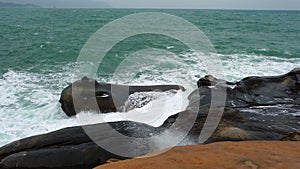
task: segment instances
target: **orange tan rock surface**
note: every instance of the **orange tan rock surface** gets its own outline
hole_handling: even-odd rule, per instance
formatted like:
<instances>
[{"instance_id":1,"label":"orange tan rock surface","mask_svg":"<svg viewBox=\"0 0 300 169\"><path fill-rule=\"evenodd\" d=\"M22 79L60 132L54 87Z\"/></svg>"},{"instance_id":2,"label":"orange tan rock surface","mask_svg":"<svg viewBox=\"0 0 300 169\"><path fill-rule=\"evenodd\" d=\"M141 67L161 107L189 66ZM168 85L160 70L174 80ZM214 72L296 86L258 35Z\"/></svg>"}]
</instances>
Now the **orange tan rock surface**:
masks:
<instances>
[{"instance_id":1,"label":"orange tan rock surface","mask_svg":"<svg viewBox=\"0 0 300 169\"><path fill-rule=\"evenodd\" d=\"M144 158L139 158L115 162L114 162L97 167L94 169L288 169L286 168L295 169L300 169L300 142L269 141L245 141L243 142L221 142L204 145L193 145L189 146L175 147L165 152L155 156Z\"/></svg>"}]
</instances>

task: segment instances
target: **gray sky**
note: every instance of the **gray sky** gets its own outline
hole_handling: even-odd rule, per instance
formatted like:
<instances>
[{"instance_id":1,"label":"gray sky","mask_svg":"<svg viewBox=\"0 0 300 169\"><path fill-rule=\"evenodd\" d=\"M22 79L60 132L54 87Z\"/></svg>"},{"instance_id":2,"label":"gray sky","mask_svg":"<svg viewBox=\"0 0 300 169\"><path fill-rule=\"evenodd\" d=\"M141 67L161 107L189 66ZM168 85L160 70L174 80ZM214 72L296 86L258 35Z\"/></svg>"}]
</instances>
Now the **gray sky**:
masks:
<instances>
[{"instance_id":1,"label":"gray sky","mask_svg":"<svg viewBox=\"0 0 300 169\"><path fill-rule=\"evenodd\" d=\"M300 10L300 0L0 0L1 1L11 2L28 3L33 3L39 5L43 7L54 7L52 6L61 7L107 7L109 6L117 8L185 8L208 9L266 9L273 10L271 9L288 10Z\"/></svg>"},{"instance_id":2,"label":"gray sky","mask_svg":"<svg viewBox=\"0 0 300 169\"><path fill-rule=\"evenodd\" d=\"M188 8L221 9L296 9L300 10L300 0L103 0L101 1L109 2L112 6L117 7L134 7L141 8L145 7L164 8Z\"/></svg>"}]
</instances>

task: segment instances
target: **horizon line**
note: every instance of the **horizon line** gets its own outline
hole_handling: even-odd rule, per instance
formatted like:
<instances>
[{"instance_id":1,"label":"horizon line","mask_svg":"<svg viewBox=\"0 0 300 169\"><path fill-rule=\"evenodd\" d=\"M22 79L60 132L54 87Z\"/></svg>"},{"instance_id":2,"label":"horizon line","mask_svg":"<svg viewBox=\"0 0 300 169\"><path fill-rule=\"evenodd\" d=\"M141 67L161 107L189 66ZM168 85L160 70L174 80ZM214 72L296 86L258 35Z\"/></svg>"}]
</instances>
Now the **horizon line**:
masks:
<instances>
[{"instance_id":1,"label":"horizon line","mask_svg":"<svg viewBox=\"0 0 300 169\"><path fill-rule=\"evenodd\" d=\"M250 9L244 8L174 8L172 7L168 8L150 7L130 7L132 8L122 7L59 7L55 6L51 7L46 7L41 6L37 7L0 7L1 8L15 8L40 9L38 8L47 9L134 9L151 10L151 9L158 10L169 10L167 9L174 10L228 10L247 11L300 11L300 9L278 9L276 8L272 9L264 8L266 9L262 9L248 8Z\"/></svg>"}]
</instances>

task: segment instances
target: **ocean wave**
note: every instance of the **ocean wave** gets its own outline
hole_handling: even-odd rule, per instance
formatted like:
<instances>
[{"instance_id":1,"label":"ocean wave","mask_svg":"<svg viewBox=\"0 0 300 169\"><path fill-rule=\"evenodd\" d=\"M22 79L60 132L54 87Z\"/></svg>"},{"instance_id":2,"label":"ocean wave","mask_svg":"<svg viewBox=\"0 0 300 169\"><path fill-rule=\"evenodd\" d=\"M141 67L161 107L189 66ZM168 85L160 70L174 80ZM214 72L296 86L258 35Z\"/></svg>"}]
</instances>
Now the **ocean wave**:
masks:
<instances>
[{"instance_id":1,"label":"ocean wave","mask_svg":"<svg viewBox=\"0 0 300 169\"><path fill-rule=\"evenodd\" d=\"M2 93L0 96L0 126L2 129L0 132L0 146L12 141L18 139L59 129L64 127L102 122L125 120L133 120L146 123L155 126L160 125L167 117L184 109L187 104L187 96L192 90L197 88L196 83L199 78L209 73L204 61L198 58L194 52L188 52L177 55L173 54L163 55L154 55L150 53L145 54L144 59L132 57L132 59L121 63L119 68L111 78L103 78L100 74L97 78L98 81L122 84L137 85L170 84L176 84L183 85L188 91L176 93L178 94L162 93L156 93L155 97L145 106L135 108L126 112L111 113L105 114L96 114L92 112L86 113L81 113L76 117L67 117L61 109L58 102L61 90L76 79L74 79L77 69L75 72L76 65L81 63L72 63L65 65L45 65L45 69L37 73L26 71L9 70L0 77L0 89ZM286 73L295 67L300 67L300 58L283 58L275 56L268 56L237 54L214 54L219 57L223 67L222 70L225 79L229 81L236 81L248 76L265 76L282 74ZM209 65L217 67L214 69L221 69L215 65ZM140 62L138 65L137 58Z\"/></svg>"},{"instance_id":2,"label":"ocean wave","mask_svg":"<svg viewBox=\"0 0 300 169\"><path fill-rule=\"evenodd\" d=\"M233 54L231 55L219 54L219 56L222 61L224 68L224 75L227 81L236 81L240 80L245 77L250 76L270 76L284 74L292 70L293 68L300 67L300 58L286 58L275 56L252 55L246 54Z\"/></svg>"},{"instance_id":3,"label":"ocean wave","mask_svg":"<svg viewBox=\"0 0 300 169\"><path fill-rule=\"evenodd\" d=\"M57 74L43 74L24 72L9 70L0 79L0 89L2 93L0 96L0 113L1 119L0 125L2 129L0 132L0 145L4 144L17 139L54 130L64 127L76 125L76 119L72 118L67 118L62 111L58 102L60 91L66 82L68 77Z\"/></svg>"}]
</instances>

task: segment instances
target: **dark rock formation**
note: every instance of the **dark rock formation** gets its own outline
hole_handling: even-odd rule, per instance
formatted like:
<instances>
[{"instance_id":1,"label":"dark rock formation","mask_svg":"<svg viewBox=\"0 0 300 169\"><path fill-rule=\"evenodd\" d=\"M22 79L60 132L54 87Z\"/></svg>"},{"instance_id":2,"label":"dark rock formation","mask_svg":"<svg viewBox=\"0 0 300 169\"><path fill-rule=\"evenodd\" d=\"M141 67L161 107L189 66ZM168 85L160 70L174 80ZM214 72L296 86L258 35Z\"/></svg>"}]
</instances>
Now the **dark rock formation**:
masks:
<instances>
[{"instance_id":1,"label":"dark rock formation","mask_svg":"<svg viewBox=\"0 0 300 169\"><path fill-rule=\"evenodd\" d=\"M206 117L205 112L208 113L209 107L211 110L212 90L216 93L222 93L226 91L225 109L221 120L215 133L207 142L227 140L279 140L289 132L296 132L300 130L299 126L300 114L299 116L300 104L300 69L295 69L285 75L262 77L247 77L236 83L227 82L210 76L206 76L198 81L198 91L193 92L189 97L190 103L194 103L191 107L198 104L200 105L198 116L196 123L199 121L203 121L202 116ZM196 124L197 127L202 125ZM208 107L203 110L206 105ZM236 131L231 135L232 131ZM237 132L240 135L237 137Z\"/></svg>"},{"instance_id":2,"label":"dark rock formation","mask_svg":"<svg viewBox=\"0 0 300 169\"><path fill-rule=\"evenodd\" d=\"M84 126L84 129L80 126L67 128L52 132L19 140L11 143L1 148L0 149L0 160L1 158L0 167L2 169L37 169L35 168L44 169L90 169L100 164L104 164L108 159L125 159L128 157L123 157L112 153L98 146L104 144L122 144L122 136L117 136L111 132L111 128L124 135L137 138L142 138L149 137L156 133L163 131L162 128L155 128L141 123L126 121L114 122L106 124L99 124ZM136 146L136 143L132 142L132 145L125 144L123 148L129 151L130 147ZM145 154L149 151L146 144L145 147ZM92 140L89 136L96 136ZM88 136L85 130L88 130L89 135ZM139 150L143 148L140 146Z\"/></svg>"},{"instance_id":3,"label":"dark rock formation","mask_svg":"<svg viewBox=\"0 0 300 169\"><path fill-rule=\"evenodd\" d=\"M92 142L84 143L77 145L71 145L47 147L40 149L35 150L20 152L8 156L1 161L1 168L8 168L12 169L21 168L44 169L48 168L83 169L83 168L90 169L98 164L102 164L110 157L118 157L118 156L111 154Z\"/></svg>"},{"instance_id":4,"label":"dark rock formation","mask_svg":"<svg viewBox=\"0 0 300 169\"><path fill-rule=\"evenodd\" d=\"M209 86L222 87L226 88L227 94L226 107L239 107L262 106L266 106L282 104L293 104L300 105L300 69L295 69L290 72L284 75L276 76L256 77L258 76L247 77L236 83L228 82L221 80L215 78L211 76L206 76L198 81L199 91L200 95L205 95L206 98L201 99L210 101L210 95L211 91Z\"/></svg>"},{"instance_id":5,"label":"dark rock formation","mask_svg":"<svg viewBox=\"0 0 300 169\"><path fill-rule=\"evenodd\" d=\"M287 132L299 132L300 88L300 69L295 69L285 75L268 77L249 77L235 83L232 83L217 79L211 76L207 76L199 80L198 84L199 88L189 96L190 103L186 110L169 117L162 126L156 128L140 123L126 121L92 125L80 127L73 127L64 129L46 134L23 139L12 143L0 148L0 168L5 169L17 168L22 169L42 168L49 169L69 169L73 168L84 169L91 168L97 165L103 164L110 159L123 159L127 158L109 152L99 145L119 145L123 146L124 150L132 151L133 150L146 153L151 152L151 145L156 144L151 142L144 142L141 147L137 147L135 142L132 142L124 144L124 139L113 134L111 128L124 135L136 138L148 138L159 134L168 129L175 134L182 133L185 124L192 124L191 128L182 143L183 145L187 140L191 144L195 144L199 143L199 137L207 119L212 114L214 118L216 110L224 109L220 121L217 120L212 123L217 123L216 131L213 124L205 124L207 128L215 131L204 143L220 141L267 140L279 140L283 138L290 139L294 139L294 135L290 134L285 138ZM95 91L89 90L89 85L96 85L96 94L97 98L105 99L113 96L110 84L100 84L90 79L85 78L72 84L79 93L84 93L84 98L90 94L91 96L95 95ZM63 91L61 100L64 110L68 109L72 109L72 87L70 86ZM222 96L226 91L225 104L225 108L212 103L212 95L213 91L216 96ZM130 94L136 91L151 91L158 87L129 87ZM102 100L98 102L99 107L104 109L115 108L110 101L105 102ZM179 86L165 86L161 88L160 85L159 90L168 90L174 88L179 89ZM88 106L87 102L82 106ZM88 129L88 135L84 129ZM89 136L93 135L93 141ZM101 103L105 103L103 108ZM69 102L62 101L67 99Z\"/></svg>"},{"instance_id":6,"label":"dark rock formation","mask_svg":"<svg viewBox=\"0 0 300 169\"><path fill-rule=\"evenodd\" d=\"M86 111L90 110L97 111L101 111L102 113L111 112L116 112L118 108L122 106L127 99L128 95L132 94L136 92L164 91L173 90L184 90L184 88L180 86L176 85L165 85L143 86L134 86L118 85L103 83L98 83L96 80L85 77L80 80L75 82L66 88L62 91L60 100L61 106L64 112L69 116L75 115L81 111ZM73 104L75 100L76 104Z\"/></svg>"}]
</instances>

